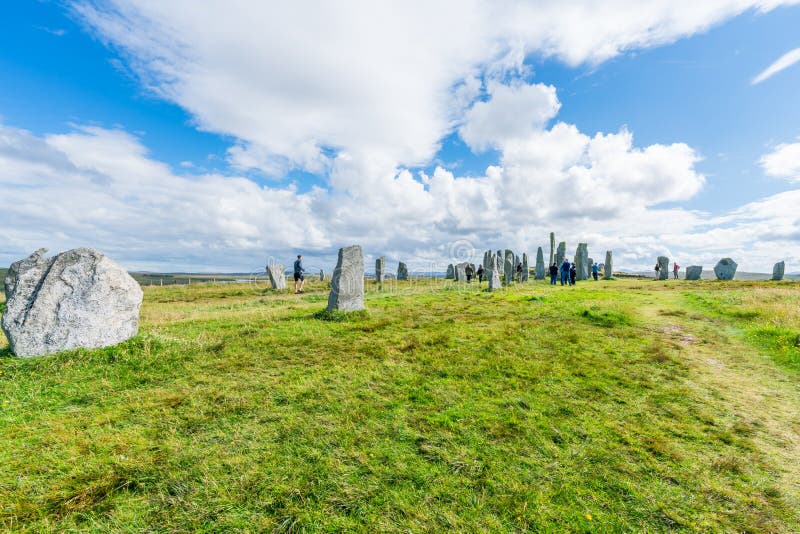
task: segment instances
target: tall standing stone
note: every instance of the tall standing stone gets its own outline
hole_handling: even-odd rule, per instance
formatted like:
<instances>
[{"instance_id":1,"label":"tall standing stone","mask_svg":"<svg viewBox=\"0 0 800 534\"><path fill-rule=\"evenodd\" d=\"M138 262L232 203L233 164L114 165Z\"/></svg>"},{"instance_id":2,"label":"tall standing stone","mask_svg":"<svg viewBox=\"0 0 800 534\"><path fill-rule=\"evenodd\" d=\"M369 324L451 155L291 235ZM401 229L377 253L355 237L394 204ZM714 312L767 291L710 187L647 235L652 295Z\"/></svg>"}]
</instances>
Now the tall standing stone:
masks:
<instances>
[{"instance_id":1,"label":"tall standing stone","mask_svg":"<svg viewBox=\"0 0 800 534\"><path fill-rule=\"evenodd\" d=\"M505 249L504 272L504 280L506 285L510 284L514 277L515 268L514 261L514 253L509 249Z\"/></svg>"},{"instance_id":2,"label":"tall standing stone","mask_svg":"<svg viewBox=\"0 0 800 534\"><path fill-rule=\"evenodd\" d=\"M375 268L375 279L376 283L380 284L384 281L385 275L385 269L386 259L384 255L376 259Z\"/></svg>"},{"instance_id":3,"label":"tall standing stone","mask_svg":"<svg viewBox=\"0 0 800 534\"><path fill-rule=\"evenodd\" d=\"M139 312L143 296L142 288L125 270L103 254L91 248L77 248L49 258L43 257L47 249L40 249L27 258L13 263L6 274L5 283L6 307L2 317L2 329L8 338L10 350L18 357L30 357L79 348L97 348L115 345L136 335L138 330Z\"/></svg>"},{"instance_id":4,"label":"tall standing stone","mask_svg":"<svg viewBox=\"0 0 800 534\"><path fill-rule=\"evenodd\" d=\"M403 262L399 262L397 272L397 280L408 280L408 272L407 265Z\"/></svg>"},{"instance_id":5,"label":"tall standing stone","mask_svg":"<svg viewBox=\"0 0 800 534\"><path fill-rule=\"evenodd\" d=\"M778 281L783 280L785 272L785 261L781 261L774 264L773 270L772 281Z\"/></svg>"},{"instance_id":6,"label":"tall standing stone","mask_svg":"<svg viewBox=\"0 0 800 534\"><path fill-rule=\"evenodd\" d=\"M610 250L606 252L604 268L604 279L612 279L613 275L613 254Z\"/></svg>"},{"instance_id":7,"label":"tall standing stone","mask_svg":"<svg viewBox=\"0 0 800 534\"><path fill-rule=\"evenodd\" d=\"M328 302L328 311L336 310L345 312L356 311L364 309L364 262L362 249L359 244L339 249L337 264L333 272L331 283L331 289Z\"/></svg>"},{"instance_id":8,"label":"tall standing stone","mask_svg":"<svg viewBox=\"0 0 800 534\"><path fill-rule=\"evenodd\" d=\"M529 273L529 258L527 253L522 253L522 270L520 274L520 282L528 282L530 274Z\"/></svg>"},{"instance_id":9,"label":"tall standing stone","mask_svg":"<svg viewBox=\"0 0 800 534\"><path fill-rule=\"evenodd\" d=\"M467 282L466 275L466 268L469 262L463 262L455 265L455 280L461 282Z\"/></svg>"},{"instance_id":10,"label":"tall standing stone","mask_svg":"<svg viewBox=\"0 0 800 534\"><path fill-rule=\"evenodd\" d=\"M658 256L657 262L660 268L659 271L659 280L667 280L669 276L669 258L664 256Z\"/></svg>"},{"instance_id":11,"label":"tall standing stone","mask_svg":"<svg viewBox=\"0 0 800 534\"><path fill-rule=\"evenodd\" d=\"M576 273L576 280L580 281L588 279L588 245L585 243L580 243L576 251L575 257Z\"/></svg>"},{"instance_id":12,"label":"tall standing stone","mask_svg":"<svg viewBox=\"0 0 800 534\"><path fill-rule=\"evenodd\" d=\"M501 288L500 272L501 268L500 260L500 256L491 255L493 256L491 257L487 274L489 291L494 291Z\"/></svg>"},{"instance_id":13,"label":"tall standing stone","mask_svg":"<svg viewBox=\"0 0 800 534\"><path fill-rule=\"evenodd\" d=\"M285 270L284 265L280 264L271 264L267 266L267 272L271 283L272 289L281 290L286 289L286 281Z\"/></svg>"},{"instance_id":14,"label":"tall standing stone","mask_svg":"<svg viewBox=\"0 0 800 534\"><path fill-rule=\"evenodd\" d=\"M718 262L714 268L715 274L718 280L733 280L735 276L738 265L735 261L730 258L723 258Z\"/></svg>"},{"instance_id":15,"label":"tall standing stone","mask_svg":"<svg viewBox=\"0 0 800 534\"><path fill-rule=\"evenodd\" d=\"M543 252L542 247L538 247L537 252L536 264L535 271L535 280L541 280L545 278L545 268L544 263Z\"/></svg>"},{"instance_id":16,"label":"tall standing stone","mask_svg":"<svg viewBox=\"0 0 800 534\"><path fill-rule=\"evenodd\" d=\"M556 263L560 266L564 261L566 257L566 242L560 242L557 249L556 256Z\"/></svg>"},{"instance_id":17,"label":"tall standing stone","mask_svg":"<svg viewBox=\"0 0 800 534\"><path fill-rule=\"evenodd\" d=\"M690 266L686 268L685 277L686 280L700 280L702 274L703 268L702 266L694 265L695 266Z\"/></svg>"},{"instance_id":18,"label":"tall standing stone","mask_svg":"<svg viewBox=\"0 0 800 534\"><path fill-rule=\"evenodd\" d=\"M324 270L320 269L319 276L319 281L322 282L324 281Z\"/></svg>"},{"instance_id":19,"label":"tall standing stone","mask_svg":"<svg viewBox=\"0 0 800 534\"><path fill-rule=\"evenodd\" d=\"M550 252L549 259L548 268L554 263L555 259L555 237L554 232L550 232Z\"/></svg>"},{"instance_id":20,"label":"tall standing stone","mask_svg":"<svg viewBox=\"0 0 800 534\"><path fill-rule=\"evenodd\" d=\"M447 268L445 279L454 279L455 277L455 273L454 266L453 264L449 264Z\"/></svg>"}]
</instances>

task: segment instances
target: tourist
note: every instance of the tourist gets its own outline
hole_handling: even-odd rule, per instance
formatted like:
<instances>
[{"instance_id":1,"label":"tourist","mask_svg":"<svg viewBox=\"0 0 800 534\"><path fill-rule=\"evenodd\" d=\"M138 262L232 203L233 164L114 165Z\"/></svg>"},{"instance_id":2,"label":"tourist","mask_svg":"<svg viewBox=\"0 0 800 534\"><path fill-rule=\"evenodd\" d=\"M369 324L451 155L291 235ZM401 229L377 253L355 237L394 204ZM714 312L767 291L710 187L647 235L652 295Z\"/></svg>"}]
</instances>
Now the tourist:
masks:
<instances>
[{"instance_id":1,"label":"tourist","mask_svg":"<svg viewBox=\"0 0 800 534\"><path fill-rule=\"evenodd\" d=\"M593 263L592 266L592 275L594 280L597 281L599 272L599 267L597 263Z\"/></svg>"},{"instance_id":2,"label":"tourist","mask_svg":"<svg viewBox=\"0 0 800 534\"><path fill-rule=\"evenodd\" d=\"M657 262L655 265L654 269L655 271L655 280L659 280L660 264Z\"/></svg>"},{"instance_id":3,"label":"tourist","mask_svg":"<svg viewBox=\"0 0 800 534\"><path fill-rule=\"evenodd\" d=\"M549 267L550 281L551 285L556 285L556 281L558 276L559 269L556 263L555 262Z\"/></svg>"},{"instance_id":4,"label":"tourist","mask_svg":"<svg viewBox=\"0 0 800 534\"><path fill-rule=\"evenodd\" d=\"M674 261L673 269L674 279L678 279L679 278L678 275L680 267L679 266L676 261L675 263Z\"/></svg>"},{"instance_id":5,"label":"tourist","mask_svg":"<svg viewBox=\"0 0 800 534\"><path fill-rule=\"evenodd\" d=\"M575 263L572 263L570 267L569 274L570 285L575 285L576 281L577 271Z\"/></svg>"},{"instance_id":6,"label":"tourist","mask_svg":"<svg viewBox=\"0 0 800 534\"><path fill-rule=\"evenodd\" d=\"M465 267L465 273L467 281L467 283L471 283L471 279L472 279L475 273L473 265L469 262Z\"/></svg>"},{"instance_id":7,"label":"tourist","mask_svg":"<svg viewBox=\"0 0 800 534\"><path fill-rule=\"evenodd\" d=\"M482 282L484 273L484 269L482 264L479 264L478 268L476 272L477 275L479 279L479 286Z\"/></svg>"},{"instance_id":8,"label":"tourist","mask_svg":"<svg viewBox=\"0 0 800 534\"><path fill-rule=\"evenodd\" d=\"M570 265L569 261L565 260L564 261L561 266L561 284L562 286L569 283L570 269Z\"/></svg>"},{"instance_id":9,"label":"tourist","mask_svg":"<svg viewBox=\"0 0 800 534\"><path fill-rule=\"evenodd\" d=\"M521 262L520 261L517 265L516 270L516 276L518 281L521 281L522 277L523 267Z\"/></svg>"},{"instance_id":10,"label":"tourist","mask_svg":"<svg viewBox=\"0 0 800 534\"><path fill-rule=\"evenodd\" d=\"M302 256L297 254L297 258L294 263L293 273L294 275L294 286L296 294L303 293L304 277L304 273L305 271L302 265Z\"/></svg>"}]
</instances>

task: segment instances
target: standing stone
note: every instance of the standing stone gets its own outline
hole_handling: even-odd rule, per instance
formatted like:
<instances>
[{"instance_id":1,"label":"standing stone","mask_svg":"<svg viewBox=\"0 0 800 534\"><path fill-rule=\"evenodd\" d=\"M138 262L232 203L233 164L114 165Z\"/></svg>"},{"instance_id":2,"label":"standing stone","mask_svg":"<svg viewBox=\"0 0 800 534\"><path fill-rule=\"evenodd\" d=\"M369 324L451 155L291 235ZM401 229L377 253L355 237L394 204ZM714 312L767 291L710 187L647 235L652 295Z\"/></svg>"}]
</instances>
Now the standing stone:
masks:
<instances>
[{"instance_id":1,"label":"standing stone","mask_svg":"<svg viewBox=\"0 0 800 534\"><path fill-rule=\"evenodd\" d=\"M566 257L566 242L560 242L557 249L556 256L556 263L560 266L564 261Z\"/></svg>"},{"instance_id":2,"label":"standing stone","mask_svg":"<svg viewBox=\"0 0 800 534\"><path fill-rule=\"evenodd\" d=\"M500 263L500 256L493 255L490 261L488 270L487 274L489 291L494 291L501 288L500 273L501 268Z\"/></svg>"},{"instance_id":3,"label":"standing stone","mask_svg":"<svg viewBox=\"0 0 800 534\"><path fill-rule=\"evenodd\" d=\"M453 264L449 264L447 268L445 279L454 279L455 277L455 273L454 266Z\"/></svg>"},{"instance_id":4,"label":"standing stone","mask_svg":"<svg viewBox=\"0 0 800 534\"><path fill-rule=\"evenodd\" d=\"M550 232L550 251L548 267L550 266L554 263L555 257L555 237L554 232Z\"/></svg>"},{"instance_id":5,"label":"standing stone","mask_svg":"<svg viewBox=\"0 0 800 534\"><path fill-rule=\"evenodd\" d=\"M320 269L319 277L319 281L322 282L324 281L324 270Z\"/></svg>"},{"instance_id":6,"label":"standing stone","mask_svg":"<svg viewBox=\"0 0 800 534\"><path fill-rule=\"evenodd\" d=\"M704 267L696 265L694 266L690 266L686 268L685 277L686 280L700 280L702 273Z\"/></svg>"},{"instance_id":7,"label":"standing stone","mask_svg":"<svg viewBox=\"0 0 800 534\"><path fill-rule=\"evenodd\" d=\"M580 243L576 251L575 257L576 273L576 281L588 280L588 245L585 243Z\"/></svg>"},{"instance_id":8,"label":"standing stone","mask_svg":"<svg viewBox=\"0 0 800 534\"><path fill-rule=\"evenodd\" d=\"M466 267L468 264L468 262L463 262L455 265L455 280L459 282L467 282L466 275Z\"/></svg>"},{"instance_id":9,"label":"standing stone","mask_svg":"<svg viewBox=\"0 0 800 534\"><path fill-rule=\"evenodd\" d=\"M545 278L545 270L542 247L538 247L537 254L535 272L535 280L541 280Z\"/></svg>"},{"instance_id":10,"label":"standing stone","mask_svg":"<svg viewBox=\"0 0 800 534\"><path fill-rule=\"evenodd\" d=\"M273 289L280 290L286 289L286 283L285 270L284 265L280 264L269 264L267 268L268 275Z\"/></svg>"},{"instance_id":11,"label":"standing stone","mask_svg":"<svg viewBox=\"0 0 800 534\"><path fill-rule=\"evenodd\" d=\"M613 275L613 254L610 250L606 252L604 268L604 279L612 279Z\"/></svg>"},{"instance_id":12,"label":"standing stone","mask_svg":"<svg viewBox=\"0 0 800 534\"><path fill-rule=\"evenodd\" d=\"M589 257L588 260L587 266L588 268L589 278L591 278L593 277L592 273L594 262L593 258Z\"/></svg>"},{"instance_id":13,"label":"standing stone","mask_svg":"<svg viewBox=\"0 0 800 534\"><path fill-rule=\"evenodd\" d=\"M669 258L664 256L658 256L657 262L660 268L659 273L659 280L667 280L669 276Z\"/></svg>"},{"instance_id":14,"label":"standing stone","mask_svg":"<svg viewBox=\"0 0 800 534\"><path fill-rule=\"evenodd\" d=\"M8 338L10 350L18 357L29 357L78 348L96 348L115 345L137 334L139 314L143 296L141 287L125 270L100 252L90 248L77 248L49 258L43 257L47 249L40 249L27 258L11 264L5 279L6 307L2 317L2 329Z\"/></svg>"},{"instance_id":15,"label":"standing stone","mask_svg":"<svg viewBox=\"0 0 800 534\"><path fill-rule=\"evenodd\" d=\"M506 285L509 285L514 278L515 267L514 260L514 253L509 249L505 249L504 272L504 281Z\"/></svg>"},{"instance_id":16,"label":"standing stone","mask_svg":"<svg viewBox=\"0 0 800 534\"><path fill-rule=\"evenodd\" d=\"M522 271L520 277L520 282L527 282L529 279L529 261L527 253L523 253L522 258Z\"/></svg>"},{"instance_id":17,"label":"standing stone","mask_svg":"<svg viewBox=\"0 0 800 534\"><path fill-rule=\"evenodd\" d=\"M714 268L714 272L718 280L733 280L735 276L738 264L730 258L723 258L718 262Z\"/></svg>"},{"instance_id":18,"label":"standing stone","mask_svg":"<svg viewBox=\"0 0 800 534\"><path fill-rule=\"evenodd\" d=\"M376 259L375 268L375 279L376 283L380 284L384 281L385 275L385 269L386 259L384 255Z\"/></svg>"},{"instance_id":19,"label":"standing stone","mask_svg":"<svg viewBox=\"0 0 800 534\"><path fill-rule=\"evenodd\" d=\"M359 244L339 249L337 264L333 272L331 283L331 289L328 302L328 311L338 310L346 312L364 310L364 262L362 249Z\"/></svg>"},{"instance_id":20,"label":"standing stone","mask_svg":"<svg viewBox=\"0 0 800 534\"><path fill-rule=\"evenodd\" d=\"M397 280L408 280L408 272L406 264L402 262L399 262L397 272Z\"/></svg>"},{"instance_id":21,"label":"standing stone","mask_svg":"<svg viewBox=\"0 0 800 534\"><path fill-rule=\"evenodd\" d=\"M773 270L772 281L778 281L783 280L785 272L785 261L781 261L774 264Z\"/></svg>"}]
</instances>

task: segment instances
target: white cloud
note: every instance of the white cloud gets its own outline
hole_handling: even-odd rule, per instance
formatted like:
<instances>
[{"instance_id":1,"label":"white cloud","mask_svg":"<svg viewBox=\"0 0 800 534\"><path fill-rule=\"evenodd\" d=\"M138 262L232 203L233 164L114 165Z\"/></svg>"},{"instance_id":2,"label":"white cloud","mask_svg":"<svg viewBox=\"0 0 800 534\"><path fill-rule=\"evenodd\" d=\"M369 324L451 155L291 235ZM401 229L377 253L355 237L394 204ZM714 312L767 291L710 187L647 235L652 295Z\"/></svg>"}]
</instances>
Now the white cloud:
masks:
<instances>
[{"instance_id":1,"label":"white cloud","mask_svg":"<svg viewBox=\"0 0 800 534\"><path fill-rule=\"evenodd\" d=\"M787 52L754 78L751 83L754 85L762 82L800 61L800 47Z\"/></svg>"},{"instance_id":2,"label":"white cloud","mask_svg":"<svg viewBox=\"0 0 800 534\"><path fill-rule=\"evenodd\" d=\"M800 182L800 142L788 144L780 144L770 153L762 156L760 163L766 174L772 176L789 179L790 180Z\"/></svg>"}]
</instances>

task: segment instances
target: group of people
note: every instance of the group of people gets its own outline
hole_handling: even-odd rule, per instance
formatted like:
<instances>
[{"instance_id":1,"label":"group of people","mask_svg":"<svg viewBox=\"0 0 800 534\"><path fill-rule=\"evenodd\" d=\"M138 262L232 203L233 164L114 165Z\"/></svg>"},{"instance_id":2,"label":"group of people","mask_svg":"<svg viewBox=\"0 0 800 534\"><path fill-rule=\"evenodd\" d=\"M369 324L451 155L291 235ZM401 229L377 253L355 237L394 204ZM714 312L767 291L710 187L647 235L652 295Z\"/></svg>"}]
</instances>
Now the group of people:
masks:
<instances>
[{"instance_id":1,"label":"group of people","mask_svg":"<svg viewBox=\"0 0 800 534\"><path fill-rule=\"evenodd\" d=\"M575 263L572 263L565 259L560 268L555 261L549 268L550 282L551 285L556 285L559 279L562 286L565 285L576 285L577 269ZM599 270L598 264L593 263L591 267L591 275L596 282L598 280Z\"/></svg>"},{"instance_id":2,"label":"group of people","mask_svg":"<svg viewBox=\"0 0 800 534\"><path fill-rule=\"evenodd\" d=\"M482 283L485 273L483 265L479 264L476 270L472 264L467 264L465 268L465 274L467 281L467 283L471 283L471 280L477 275L479 282L479 284ZM522 276L523 270L523 266L521 262L519 262L516 267L516 280L520 281Z\"/></svg>"}]
</instances>

